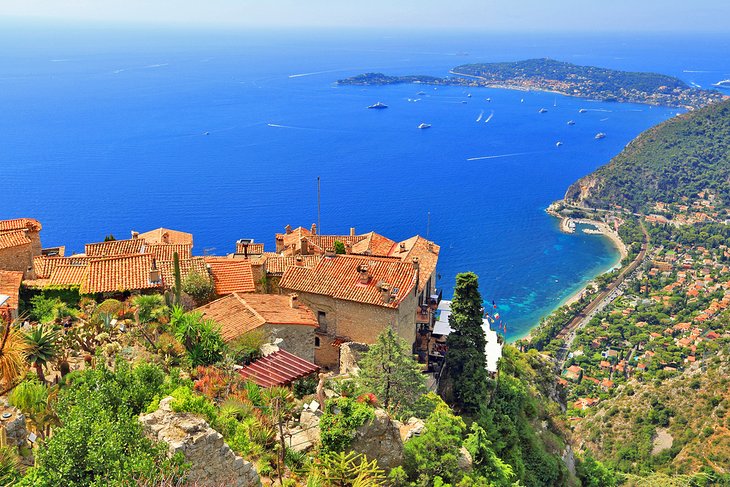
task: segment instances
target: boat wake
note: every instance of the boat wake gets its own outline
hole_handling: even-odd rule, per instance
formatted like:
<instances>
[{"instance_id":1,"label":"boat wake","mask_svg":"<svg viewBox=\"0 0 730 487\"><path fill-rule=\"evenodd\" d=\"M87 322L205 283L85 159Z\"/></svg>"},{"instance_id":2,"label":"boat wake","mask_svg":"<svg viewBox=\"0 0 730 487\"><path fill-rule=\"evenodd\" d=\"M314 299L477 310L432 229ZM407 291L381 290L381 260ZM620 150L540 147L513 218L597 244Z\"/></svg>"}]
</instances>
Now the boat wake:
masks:
<instances>
[{"instance_id":1,"label":"boat wake","mask_svg":"<svg viewBox=\"0 0 730 487\"><path fill-rule=\"evenodd\" d=\"M607 117L605 118L598 120L602 122L609 120L609 117Z\"/></svg>"},{"instance_id":2,"label":"boat wake","mask_svg":"<svg viewBox=\"0 0 730 487\"><path fill-rule=\"evenodd\" d=\"M492 159L512 157L527 155L536 154L541 153L538 151L533 151L531 152L525 152L515 153L503 154L483 156L467 158L466 160L469 161L485 160Z\"/></svg>"},{"instance_id":3,"label":"boat wake","mask_svg":"<svg viewBox=\"0 0 730 487\"><path fill-rule=\"evenodd\" d=\"M267 123L267 126L275 128L295 129L302 130L306 130L306 128L302 127L291 126L279 124L269 123Z\"/></svg>"},{"instance_id":4,"label":"boat wake","mask_svg":"<svg viewBox=\"0 0 730 487\"><path fill-rule=\"evenodd\" d=\"M476 120L476 122L480 122L484 114L484 110L482 110Z\"/></svg>"},{"instance_id":5,"label":"boat wake","mask_svg":"<svg viewBox=\"0 0 730 487\"><path fill-rule=\"evenodd\" d=\"M492 119L494 115L494 111L492 110L489 116L485 119L484 123L490 123L488 122Z\"/></svg>"},{"instance_id":6,"label":"boat wake","mask_svg":"<svg viewBox=\"0 0 730 487\"><path fill-rule=\"evenodd\" d=\"M715 71L697 70L683 70L684 73L711 73Z\"/></svg>"},{"instance_id":7,"label":"boat wake","mask_svg":"<svg viewBox=\"0 0 730 487\"><path fill-rule=\"evenodd\" d=\"M612 110L604 109L584 109L587 111L598 112L603 112L610 113L614 112Z\"/></svg>"}]
</instances>

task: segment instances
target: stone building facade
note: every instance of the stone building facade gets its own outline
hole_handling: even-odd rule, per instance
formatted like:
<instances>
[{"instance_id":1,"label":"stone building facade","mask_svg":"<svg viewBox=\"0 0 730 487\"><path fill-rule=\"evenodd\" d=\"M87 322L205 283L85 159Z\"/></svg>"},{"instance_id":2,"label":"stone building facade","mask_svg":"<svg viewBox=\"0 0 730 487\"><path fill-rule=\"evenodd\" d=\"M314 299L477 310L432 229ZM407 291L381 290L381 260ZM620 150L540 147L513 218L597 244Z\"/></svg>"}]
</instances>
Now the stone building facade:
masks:
<instances>
[{"instance_id":1,"label":"stone building facade","mask_svg":"<svg viewBox=\"0 0 730 487\"><path fill-rule=\"evenodd\" d=\"M33 258L42 254L42 247L40 237L41 225L37 220L25 218L10 220L0 220L0 270L17 271L24 272L24 279L35 279L36 275L33 266Z\"/></svg>"}]
</instances>

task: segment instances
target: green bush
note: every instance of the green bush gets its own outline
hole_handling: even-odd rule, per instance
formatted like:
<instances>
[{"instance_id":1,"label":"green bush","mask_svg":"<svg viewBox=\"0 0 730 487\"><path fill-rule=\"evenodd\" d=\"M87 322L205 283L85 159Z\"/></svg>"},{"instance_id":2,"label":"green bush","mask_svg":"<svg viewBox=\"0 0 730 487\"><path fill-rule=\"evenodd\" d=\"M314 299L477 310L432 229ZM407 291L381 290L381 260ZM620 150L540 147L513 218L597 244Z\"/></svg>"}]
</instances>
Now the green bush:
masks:
<instances>
[{"instance_id":1,"label":"green bush","mask_svg":"<svg viewBox=\"0 0 730 487\"><path fill-rule=\"evenodd\" d=\"M353 438L356 429L375 417L372 407L349 398L343 397L327 401L320 423L322 450L326 452L342 452L348 447Z\"/></svg>"}]
</instances>

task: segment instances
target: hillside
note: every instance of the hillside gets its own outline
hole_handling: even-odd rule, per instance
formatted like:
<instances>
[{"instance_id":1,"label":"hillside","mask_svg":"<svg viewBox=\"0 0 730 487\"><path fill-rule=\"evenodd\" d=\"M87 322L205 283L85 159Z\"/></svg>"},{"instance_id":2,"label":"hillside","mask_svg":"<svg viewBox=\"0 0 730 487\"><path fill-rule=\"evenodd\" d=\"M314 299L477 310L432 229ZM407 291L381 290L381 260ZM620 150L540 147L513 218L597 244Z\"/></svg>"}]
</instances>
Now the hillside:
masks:
<instances>
[{"instance_id":1,"label":"hillside","mask_svg":"<svg viewBox=\"0 0 730 487\"><path fill-rule=\"evenodd\" d=\"M730 473L730 417L727 413L730 406L730 357L727 349L701 363L694 364L682 374L668 379L649 382L630 381L612 398L602 403L575 424L573 443L581 449L590 450L596 458L620 471L645 474L652 471L674 475L710 471L725 474Z\"/></svg>"},{"instance_id":2,"label":"hillside","mask_svg":"<svg viewBox=\"0 0 730 487\"><path fill-rule=\"evenodd\" d=\"M589 207L607 208L614 205L619 205L637 212L647 212L658 203L688 205L701 198L697 195L705 190L714 195L715 209L720 211L720 216L730 205L730 101L725 101L699 110L680 115L642 133L608 164L570 186L565 196L566 202Z\"/></svg>"}]
</instances>

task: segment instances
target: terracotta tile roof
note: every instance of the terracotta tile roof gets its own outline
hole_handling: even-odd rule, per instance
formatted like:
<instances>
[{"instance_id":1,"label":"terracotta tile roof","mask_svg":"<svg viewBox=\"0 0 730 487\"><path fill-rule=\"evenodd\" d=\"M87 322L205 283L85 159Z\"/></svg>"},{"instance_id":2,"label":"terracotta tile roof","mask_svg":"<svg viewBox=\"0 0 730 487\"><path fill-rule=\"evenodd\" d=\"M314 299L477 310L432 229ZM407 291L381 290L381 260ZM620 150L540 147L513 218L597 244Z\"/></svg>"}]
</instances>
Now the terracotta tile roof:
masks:
<instances>
[{"instance_id":1,"label":"terracotta tile roof","mask_svg":"<svg viewBox=\"0 0 730 487\"><path fill-rule=\"evenodd\" d=\"M157 260L172 261L174 252L177 252L180 259L189 259L192 255L192 244L147 244L145 247L145 251L154 255Z\"/></svg>"},{"instance_id":2,"label":"terracotta tile roof","mask_svg":"<svg viewBox=\"0 0 730 487\"><path fill-rule=\"evenodd\" d=\"M383 258L348 255L339 255L333 258L323 258L312 268L292 266L286 269L279 284L281 288L298 291L329 296L334 298L393 308L397 308L402 300L412 291L415 285L415 271L411 264ZM390 284L391 293L395 295L388 304L383 300L379 286L380 282ZM368 265L369 280L367 284L361 284L358 269L360 265Z\"/></svg>"},{"instance_id":3,"label":"terracotta tile roof","mask_svg":"<svg viewBox=\"0 0 730 487\"><path fill-rule=\"evenodd\" d=\"M90 257L105 257L135 254L140 254L144 252L145 240L138 238L137 239L119 240L96 243L86 244L85 249L86 255Z\"/></svg>"},{"instance_id":4,"label":"terracotta tile roof","mask_svg":"<svg viewBox=\"0 0 730 487\"><path fill-rule=\"evenodd\" d=\"M84 256L56 257L41 256L33 257L33 264L36 275L39 279L45 279L50 278L55 268L61 265L70 266L86 266L91 259L91 258Z\"/></svg>"},{"instance_id":5,"label":"terracotta tile roof","mask_svg":"<svg viewBox=\"0 0 730 487\"><path fill-rule=\"evenodd\" d=\"M382 256L389 256L391 252L396 244L396 242L388 238L374 232L370 232L361 236L364 238L357 242L350 240L353 244L352 249L352 253L361 254L369 253L369 255Z\"/></svg>"},{"instance_id":6,"label":"terracotta tile roof","mask_svg":"<svg viewBox=\"0 0 730 487\"><path fill-rule=\"evenodd\" d=\"M26 230L15 230L17 231L12 231L0 233L0 249L10 248L33 243L27 235Z\"/></svg>"},{"instance_id":7,"label":"terracotta tile roof","mask_svg":"<svg viewBox=\"0 0 730 487\"><path fill-rule=\"evenodd\" d=\"M210 272L213 278L216 294L220 295L224 295L236 292L255 292L255 286L251 265L248 260L240 259L232 259L224 257L205 257L205 261L210 267Z\"/></svg>"},{"instance_id":8,"label":"terracotta tile roof","mask_svg":"<svg viewBox=\"0 0 730 487\"><path fill-rule=\"evenodd\" d=\"M204 257L192 257L187 259L179 259L181 279L183 282L191 273L196 273L202 276L209 276L207 266ZM174 264L173 260L158 260L156 263L158 269L160 270L164 285L168 287L174 286Z\"/></svg>"},{"instance_id":9,"label":"terracotta tile roof","mask_svg":"<svg viewBox=\"0 0 730 487\"><path fill-rule=\"evenodd\" d=\"M323 253L330 248L334 248L335 242L338 241L344 245L348 241L354 245L359 242L363 241L366 237L362 235L357 235L353 236L349 235L313 235L305 238L310 246L310 250L319 253Z\"/></svg>"},{"instance_id":10,"label":"terracotta tile roof","mask_svg":"<svg viewBox=\"0 0 730 487\"><path fill-rule=\"evenodd\" d=\"M236 242L236 253L241 254L247 253L249 255L260 255L264 253L264 243L251 243L246 246L240 242Z\"/></svg>"},{"instance_id":11,"label":"terracotta tile roof","mask_svg":"<svg viewBox=\"0 0 730 487\"><path fill-rule=\"evenodd\" d=\"M318 263L322 259L321 255L288 256L287 256L278 256L268 257L265 262L266 273L274 275L282 275L288 267L297 265L297 257L301 257L301 263L303 267L312 267Z\"/></svg>"},{"instance_id":12,"label":"terracotta tile roof","mask_svg":"<svg viewBox=\"0 0 730 487\"><path fill-rule=\"evenodd\" d=\"M422 291L426 283L435 271L437 264L440 250L440 246L419 236L415 236L399 243L392 250L390 255L399 257L404 262L411 263L415 256L419 259L420 270L419 291Z\"/></svg>"},{"instance_id":13,"label":"terracotta tile roof","mask_svg":"<svg viewBox=\"0 0 730 487\"><path fill-rule=\"evenodd\" d=\"M23 272L17 271L8 271L0 270L0 294L6 295L10 298L5 304L17 310L19 303L19 290L23 277Z\"/></svg>"},{"instance_id":14,"label":"terracotta tile roof","mask_svg":"<svg viewBox=\"0 0 730 487\"><path fill-rule=\"evenodd\" d=\"M88 269L88 265L58 265L52 272L48 284L52 286L81 286L86 280Z\"/></svg>"},{"instance_id":15,"label":"terracotta tile roof","mask_svg":"<svg viewBox=\"0 0 730 487\"><path fill-rule=\"evenodd\" d=\"M255 361L239 370L242 377L253 381L258 385L262 387L282 386L290 384L294 381L310 375L319 371L319 367L284 350L280 350Z\"/></svg>"},{"instance_id":16,"label":"terracotta tile roof","mask_svg":"<svg viewBox=\"0 0 730 487\"><path fill-rule=\"evenodd\" d=\"M150 254L132 254L90 260L87 279L82 288L82 292L87 293L116 292L157 288L162 287L162 282L150 282L150 272L155 258Z\"/></svg>"},{"instance_id":17,"label":"terracotta tile roof","mask_svg":"<svg viewBox=\"0 0 730 487\"><path fill-rule=\"evenodd\" d=\"M139 234L138 238L144 239L148 244L186 244L193 245L193 235L189 233L163 228L160 228Z\"/></svg>"},{"instance_id":18,"label":"terracotta tile roof","mask_svg":"<svg viewBox=\"0 0 730 487\"><path fill-rule=\"evenodd\" d=\"M39 231L42 229L42 225L37 220L28 218L21 218L17 219L5 220L0 220L0 232L4 232L18 230L24 230Z\"/></svg>"},{"instance_id":19,"label":"terracotta tile roof","mask_svg":"<svg viewBox=\"0 0 730 487\"><path fill-rule=\"evenodd\" d=\"M318 323L311 309L301 304L294 308L290 307L290 297L281 295L259 294L243 294L233 293L196 309L195 311L202 313L205 318L212 319L221 326L221 335L226 342L234 340L244 334L266 324L287 325L304 325L316 328Z\"/></svg>"}]
</instances>

